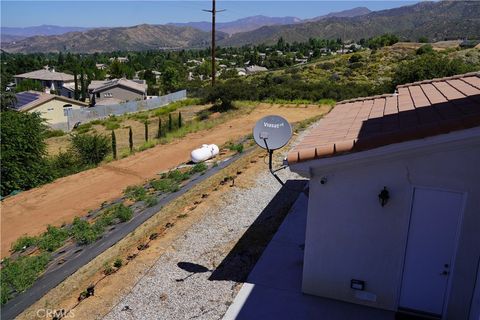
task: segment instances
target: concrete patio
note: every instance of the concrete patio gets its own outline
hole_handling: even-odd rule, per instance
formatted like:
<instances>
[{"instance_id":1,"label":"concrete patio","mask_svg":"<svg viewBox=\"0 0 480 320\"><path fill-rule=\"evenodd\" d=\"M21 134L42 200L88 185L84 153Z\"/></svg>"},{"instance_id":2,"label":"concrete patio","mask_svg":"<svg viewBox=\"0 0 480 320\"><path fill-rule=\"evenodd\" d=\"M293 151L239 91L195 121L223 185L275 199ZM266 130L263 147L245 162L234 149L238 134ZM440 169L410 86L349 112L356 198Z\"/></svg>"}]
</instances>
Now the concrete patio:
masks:
<instances>
[{"instance_id":1,"label":"concrete patio","mask_svg":"<svg viewBox=\"0 0 480 320\"><path fill-rule=\"evenodd\" d=\"M308 199L302 192L277 232L265 250L236 297L224 316L223 320L282 319L297 319L340 320L353 319L357 320L368 319L391 320L395 319L395 313L334 300L304 294L301 292L303 256Z\"/></svg>"}]
</instances>

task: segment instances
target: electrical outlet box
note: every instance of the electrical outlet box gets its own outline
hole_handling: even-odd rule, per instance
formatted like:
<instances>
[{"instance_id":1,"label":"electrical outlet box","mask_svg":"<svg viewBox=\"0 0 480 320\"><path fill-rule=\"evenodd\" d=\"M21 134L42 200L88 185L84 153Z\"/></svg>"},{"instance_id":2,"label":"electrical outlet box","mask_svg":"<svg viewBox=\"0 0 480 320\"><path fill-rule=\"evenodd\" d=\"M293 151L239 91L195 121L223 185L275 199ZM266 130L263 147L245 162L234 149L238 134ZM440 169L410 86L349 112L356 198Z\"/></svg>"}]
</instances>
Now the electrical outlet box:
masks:
<instances>
[{"instance_id":1,"label":"electrical outlet box","mask_svg":"<svg viewBox=\"0 0 480 320\"><path fill-rule=\"evenodd\" d=\"M362 291L365 290L365 281L361 280L353 279L351 279L351 289L358 290Z\"/></svg>"}]
</instances>

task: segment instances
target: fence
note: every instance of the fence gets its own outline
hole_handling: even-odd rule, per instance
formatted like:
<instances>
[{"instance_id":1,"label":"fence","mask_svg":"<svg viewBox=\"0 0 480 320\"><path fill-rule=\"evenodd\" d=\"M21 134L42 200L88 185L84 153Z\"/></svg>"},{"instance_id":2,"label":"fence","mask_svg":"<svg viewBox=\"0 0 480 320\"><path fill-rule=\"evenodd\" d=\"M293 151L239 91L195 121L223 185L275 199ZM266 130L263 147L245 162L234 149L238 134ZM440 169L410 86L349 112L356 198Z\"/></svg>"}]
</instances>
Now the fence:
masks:
<instances>
[{"instance_id":1,"label":"fence","mask_svg":"<svg viewBox=\"0 0 480 320\"><path fill-rule=\"evenodd\" d=\"M52 125L54 128L66 131L70 131L76 123L85 123L97 119L105 118L111 115L123 115L123 114L149 110L161 107L167 105L172 102L178 101L186 98L187 94L186 90L176 92L155 98L145 100L131 101L125 103L113 105L100 105L89 108L75 109L69 110L68 118L68 122Z\"/></svg>"}]
</instances>

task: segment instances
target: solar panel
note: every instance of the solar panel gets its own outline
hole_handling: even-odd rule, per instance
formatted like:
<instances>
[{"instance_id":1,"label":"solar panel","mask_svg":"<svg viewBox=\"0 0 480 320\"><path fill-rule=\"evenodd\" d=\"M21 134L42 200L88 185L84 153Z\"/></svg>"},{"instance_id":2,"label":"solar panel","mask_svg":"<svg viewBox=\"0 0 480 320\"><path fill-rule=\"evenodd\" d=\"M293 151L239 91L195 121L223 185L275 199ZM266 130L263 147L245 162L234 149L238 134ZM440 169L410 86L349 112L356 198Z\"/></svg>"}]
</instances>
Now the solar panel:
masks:
<instances>
[{"instance_id":1,"label":"solar panel","mask_svg":"<svg viewBox=\"0 0 480 320\"><path fill-rule=\"evenodd\" d=\"M25 105L31 103L31 102L36 100L39 98L40 94L28 92L22 92L24 93L20 93L16 94L17 101L14 108L18 110L19 109L20 109Z\"/></svg>"}]
</instances>

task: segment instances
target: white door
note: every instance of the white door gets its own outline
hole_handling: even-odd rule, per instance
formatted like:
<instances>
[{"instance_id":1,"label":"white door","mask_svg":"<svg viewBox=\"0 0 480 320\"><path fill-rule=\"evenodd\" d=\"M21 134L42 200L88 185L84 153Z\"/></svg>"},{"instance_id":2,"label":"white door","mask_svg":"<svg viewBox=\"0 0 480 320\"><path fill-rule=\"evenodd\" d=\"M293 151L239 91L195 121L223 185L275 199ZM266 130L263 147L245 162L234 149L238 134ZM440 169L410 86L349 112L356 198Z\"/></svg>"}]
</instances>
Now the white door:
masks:
<instances>
[{"instance_id":1,"label":"white door","mask_svg":"<svg viewBox=\"0 0 480 320\"><path fill-rule=\"evenodd\" d=\"M441 316L443 312L443 308L447 293L447 286L455 251L459 219L463 206L463 194L459 193L420 188L416 188L414 193L402 283L399 305L400 308Z\"/></svg>"}]
</instances>

